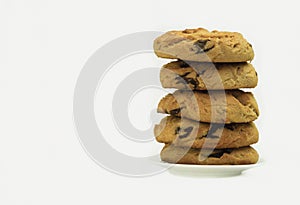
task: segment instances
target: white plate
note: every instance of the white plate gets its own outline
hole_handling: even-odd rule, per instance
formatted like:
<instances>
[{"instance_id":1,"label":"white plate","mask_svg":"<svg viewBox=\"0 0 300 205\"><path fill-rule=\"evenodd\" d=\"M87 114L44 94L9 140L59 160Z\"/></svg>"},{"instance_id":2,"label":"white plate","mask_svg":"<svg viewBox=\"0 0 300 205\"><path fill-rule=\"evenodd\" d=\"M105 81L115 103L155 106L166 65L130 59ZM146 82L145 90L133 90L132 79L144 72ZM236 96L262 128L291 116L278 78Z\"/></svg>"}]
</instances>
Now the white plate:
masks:
<instances>
[{"instance_id":1,"label":"white plate","mask_svg":"<svg viewBox=\"0 0 300 205\"><path fill-rule=\"evenodd\" d=\"M164 162L160 162L161 166L168 167L168 171L172 174L176 175L192 177L230 177L234 176L241 175L242 172L249 169L254 168L263 164L263 160L259 160L259 162L255 164L243 165L201 165L179 164L172 164Z\"/></svg>"}]
</instances>

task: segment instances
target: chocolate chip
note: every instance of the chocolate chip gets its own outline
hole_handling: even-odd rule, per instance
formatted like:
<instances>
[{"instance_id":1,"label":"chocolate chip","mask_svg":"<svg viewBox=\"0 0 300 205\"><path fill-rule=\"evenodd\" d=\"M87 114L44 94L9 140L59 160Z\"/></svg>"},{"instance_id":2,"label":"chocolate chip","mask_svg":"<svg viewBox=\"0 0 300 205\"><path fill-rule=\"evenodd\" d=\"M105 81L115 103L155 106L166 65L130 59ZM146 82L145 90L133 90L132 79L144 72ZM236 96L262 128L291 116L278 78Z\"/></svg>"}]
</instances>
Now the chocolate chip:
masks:
<instances>
[{"instance_id":1,"label":"chocolate chip","mask_svg":"<svg viewBox=\"0 0 300 205\"><path fill-rule=\"evenodd\" d=\"M187 63L183 61L179 61L179 65L181 68L185 68L189 67L189 63L188 65Z\"/></svg>"},{"instance_id":2,"label":"chocolate chip","mask_svg":"<svg viewBox=\"0 0 300 205\"><path fill-rule=\"evenodd\" d=\"M214 45L209 48L203 50L203 52L207 52L214 48Z\"/></svg>"},{"instance_id":3,"label":"chocolate chip","mask_svg":"<svg viewBox=\"0 0 300 205\"><path fill-rule=\"evenodd\" d=\"M185 84L186 84L186 83L185 79L180 76L179 76L175 78L176 84L181 84L179 83Z\"/></svg>"},{"instance_id":4,"label":"chocolate chip","mask_svg":"<svg viewBox=\"0 0 300 205\"><path fill-rule=\"evenodd\" d=\"M174 79L183 78L190 74L192 72L188 72L182 75L180 75Z\"/></svg>"},{"instance_id":5,"label":"chocolate chip","mask_svg":"<svg viewBox=\"0 0 300 205\"><path fill-rule=\"evenodd\" d=\"M194 45L203 50L204 49L206 44L209 40L199 40L195 42Z\"/></svg>"},{"instance_id":6,"label":"chocolate chip","mask_svg":"<svg viewBox=\"0 0 300 205\"><path fill-rule=\"evenodd\" d=\"M181 109L179 107L178 109L174 109L169 111L170 114L173 115L177 115L180 111Z\"/></svg>"},{"instance_id":7,"label":"chocolate chip","mask_svg":"<svg viewBox=\"0 0 300 205\"><path fill-rule=\"evenodd\" d=\"M224 150L219 150L214 153L211 154L207 157L221 158L224 154L225 153L230 154L232 151L232 149L222 149Z\"/></svg>"},{"instance_id":8,"label":"chocolate chip","mask_svg":"<svg viewBox=\"0 0 300 205\"><path fill-rule=\"evenodd\" d=\"M188 29L186 29L181 32L183 33L189 33Z\"/></svg>"},{"instance_id":9,"label":"chocolate chip","mask_svg":"<svg viewBox=\"0 0 300 205\"><path fill-rule=\"evenodd\" d=\"M207 157L220 158L222 157L224 153L222 152L219 152L211 154Z\"/></svg>"},{"instance_id":10,"label":"chocolate chip","mask_svg":"<svg viewBox=\"0 0 300 205\"><path fill-rule=\"evenodd\" d=\"M222 156L223 156L224 153L222 152L219 152L211 154L207 157L220 158Z\"/></svg>"},{"instance_id":11,"label":"chocolate chip","mask_svg":"<svg viewBox=\"0 0 300 205\"><path fill-rule=\"evenodd\" d=\"M183 74L185 75L180 75L176 77L175 78L176 84L182 83L185 84L186 83L185 76L188 74Z\"/></svg>"},{"instance_id":12,"label":"chocolate chip","mask_svg":"<svg viewBox=\"0 0 300 205\"><path fill-rule=\"evenodd\" d=\"M193 129L193 127L188 127L184 129L183 128L183 132L181 128L180 131L181 132L185 133L183 134L178 136L180 139L185 138L190 134Z\"/></svg>"},{"instance_id":13,"label":"chocolate chip","mask_svg":"<svg viewBox=\"0 0 300 205\"><path fill-rule=\"evenodd\" d=\"M199 82L191 78L189 78L188 77L187 82L193 85L194 87L195 89L196 87L199 83Z\"/></svg>"},{"instance_id":14,"label":"chocolate chip","mask_svg":"<svg viewBox=\"0 0 300 205\"><path fill-rule=\"evenodd\" d=\"M234 126L231 124L226 124L224 127L228 129L233 131L234 130Z\"/></svg>"},{"instance_id":15,"label":"chocolate chip","mask_svg":"<svg viewBox=\"0 0 300 205\"><path fill-rule=\"evenodd\" d=\"M215 47L214 46L214 45L208 48L205 48L208 41L211 41L209 40L199 40L195 42L194 45L196 47L197 51L195 53L197 54L207 52Z\"/></svg>"},{"instance_id":16,"label":"chocolate chip","mask_svg":"<svg viewBox=\"0 0 300 205\"><path fill-rule=\"evenodd\" d=\"M175 130L175 133L176 135L180 132L181 128L179 127L178 126Z\"/></svg>"},{"instance_id":17,"label":"chocolate chip","mask_svg":"<svg viewBox=\"0 0 300 205\"><path fill-rule=\"evenodd\" d=\"M191 84L194 86L194 90L198 85L200 83L196 80L195 79L186 77L189 73L190 75L190 72L187 73L183 74L185 75L181 75L175 78L176 82L176 84Z\"/></svg>"},{"instance_id":18,"label":"chocolate chip","mask_svg":"<svg viewBox=\"0 0 300 205\"><path fill-rule=\"evenodd\" d=\"M216 131L224 126L223 124L211 124L210 130L209 131L207 135L203 136L203 137L212 139L216 139L222 137L220 136L214 135L214 134ZM226 128L226 125L225 126Z\"/></svg>"}]
</instances>

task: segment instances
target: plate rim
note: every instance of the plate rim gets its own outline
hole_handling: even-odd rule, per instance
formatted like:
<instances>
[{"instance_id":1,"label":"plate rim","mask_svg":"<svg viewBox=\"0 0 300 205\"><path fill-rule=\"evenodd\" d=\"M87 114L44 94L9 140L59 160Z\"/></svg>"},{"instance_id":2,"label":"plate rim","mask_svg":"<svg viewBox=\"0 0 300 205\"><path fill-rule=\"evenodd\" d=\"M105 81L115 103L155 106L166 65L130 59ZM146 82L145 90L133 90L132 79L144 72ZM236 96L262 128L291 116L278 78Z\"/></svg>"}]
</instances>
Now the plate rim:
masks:
<instances>
[{"instance_id":1,"label":"plate rim","mask_svg":"<svg viewBox=\"0 0 300 205\"><path fill-rule=\"evenodd\" d=\"M162 161L158 162L162 165L165 166L167 166L169 170L170 169L173 167L180 168L196 168L200 169L203 168L203 169L207 168L212 169L239 169L243 168L248 169L248 168L257 167L263 165L265 162L265 160L261 159L260 158L258 162L254 164L250 164L234 165L206 165L188 164L175 164Z\"/></svg>"}]
</instances>

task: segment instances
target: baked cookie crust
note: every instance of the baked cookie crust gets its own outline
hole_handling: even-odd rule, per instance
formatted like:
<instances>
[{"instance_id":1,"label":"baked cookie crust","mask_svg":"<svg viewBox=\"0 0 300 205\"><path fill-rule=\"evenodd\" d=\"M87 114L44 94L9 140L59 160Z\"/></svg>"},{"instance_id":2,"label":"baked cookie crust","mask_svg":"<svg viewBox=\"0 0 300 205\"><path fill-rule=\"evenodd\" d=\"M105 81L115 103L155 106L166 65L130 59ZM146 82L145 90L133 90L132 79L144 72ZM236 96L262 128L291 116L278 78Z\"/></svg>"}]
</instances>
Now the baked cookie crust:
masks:
<instances>
[{"instance_id":1,"label":"baked cookie crust","mask_svg":"<svg viewBox=\"0 0 300 205\"><path fill-rule=\"evenodd\" d=\"M166 144L162 150L160 154L162 160L166 162L172 163L183 164L187 164L210 165L235 165L250 164L254 164L258 161L259 157L257 151L253 148L249 146L235 149L224 149L214 150L210 155L206 156L200 156L201 149L195 149L193 148L189 149L182 147L173 146L173 145Z\"/></svg>"},{"instance_id":2,"label":"baked cookie crust","mask_svg":"<svg viewBox=\"0 0 300 205\"><path fill-rule=\"evenodd\" d=\"M245 123L253 121L259 116L259 112L257 103L252 93L239 90L215 91L210 91L210 93L203 91L194 91L176 90L173 94L169 94L162 98L158 105L157 109L158 113L163 113L186 118L202 122L213 123L224 123L228 124L233 123Z\"/></svg>"},{"instance_id":3,"label":"baked cookie crust","mask_svg":"<svg viewBox=\"0 0 300 205\"><path fill-rule=\"evenodd\" d=\"M179 61L175 61L165 65L161 68L160 75L160 80L163 88L169 88L183 89L202 90L219 90L228 89L249 88L253 88L257 86L258 80L257 74L253 66L249 63L200 63Z\"/></svg>"},{"instance_id":4,"label":"baked cookie crust","mask_svg":"<svg viewBox=\"0 0 300 205\"><path fill-rule=\"evenodd\" d=\"M254 57L254 52L251 45L241 34L237 32L209 31L203 28L198 28L196 29L186 29L182 31L169 31L155 39L153 47L155 53L158 57L175 59L179 59L191 61L206 62L242 62L251 61Z\"/></svg>"},{"instance_id":5,"label":"baked cookie crust","mask_svg":"<svg viewBox=\"0 0 300 205\"><path fill-rule=\"evenodd\" d=\"M186 119L176 117L172 116L168 116L163 118L159 124L155 125L154 130L154 134L158 142L163 143L169 144L171 143L176 146L188 147L197 148L201 148L205 145L206 148L214 148L218 149L225 148L237 148L241 147L248 146L257 142L259 138L259 134L257 129L254 123L227 124L223 127L222 124L217 124L201 123L194 121Z\"/></svg>"}]
</instances>

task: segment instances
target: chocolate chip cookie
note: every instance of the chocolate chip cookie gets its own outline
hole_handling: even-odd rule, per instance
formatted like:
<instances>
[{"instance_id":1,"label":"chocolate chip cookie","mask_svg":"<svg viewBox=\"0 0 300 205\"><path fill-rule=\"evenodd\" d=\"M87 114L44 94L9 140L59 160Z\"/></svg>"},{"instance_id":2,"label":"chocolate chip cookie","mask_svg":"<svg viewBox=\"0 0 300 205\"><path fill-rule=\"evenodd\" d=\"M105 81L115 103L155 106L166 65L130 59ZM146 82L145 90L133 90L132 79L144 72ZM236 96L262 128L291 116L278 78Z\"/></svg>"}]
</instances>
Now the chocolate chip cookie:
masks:
<instances>
[{"instance_id":1,"label":"chocolate chip cookie","mask_svg":"<svg viewBox=\"0 0 300 205\"><path fill-rule=\"evenodd\" d=\"M256 87L258 80L257 74L253 66L249 63L207 63L176 61L164 65L161 69L160 74L160 80L163 88L169 88L183 89L202 90L214 90L229 89L248 88L252 88Z\"/></svg>"},{"instance_id":2,"label":"chocolate chip cookie","mask_svg":"<svg viewBox=\"0 0 300 205\"><path fill-rule=\"evenodd\" d=\"M196 29L188 29L181 31L170 31L158 37L154 42L154 51L158 57L175 59L179 59L191 61L206 62L242 62L251 61L254 57L254 53L251 45L240 33L234 32L228 32L214 31L210 32L203 28L198 28Z\"/></svg>"},{"instance_id":3,"label":"chocolate chip cookie","mask_svg":"<svg viewBox=\"0 0 300 205\"><path fill-rule=\"evenodd\" d=\"M257 128L254 123L225 124L223 127L222 124L218 124L200 123L195 121L177 117L171 116L167 117L163 118L159 124L155 125L154 132L157 141L159 142L168 144L171 143L177 146L197 148L203 148L204 145L207 148L214 148L218 149L225 148L237 148L241 147L248 146L257 142L259 137Z\"/></svg>"},{"instance_id":4,"label":"chocolate chip cookie","mask_svg":"<svg viewBox=\"0 0 300 205\"><path fill-rule=\"evenodd\" d=\"M208 92L206 91L194 91L177 90L173 94L169 94L164 97L159 103L157 111L160 113L164 113L169 114L176 116L187 118L198 121L210 123L245 123L253 121L259 116L258 106L254 97L251 92L246 92L239 90L213 91Z\"/></svg>"},{"instance_id":5,"label":"chocolate chip cookie","mask_svg":"<svg viewBox=\"0 0 300 205\"><path fill-rule=\"evenodd\" d=\"M253 164L257 162L259 158L259 156L255 149L249 146L235 149L217 149L213 150L210 154L205 154L208 153L200 149L191 148L179 147L172 145L166 144L162 150L160 154L162 160L166 162L172 163L185 164L211 165L236 165L249 164Z\"/></svg>"}]
</instances>

